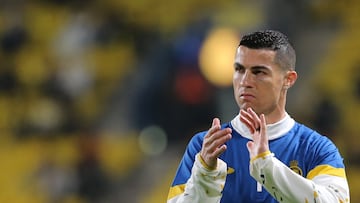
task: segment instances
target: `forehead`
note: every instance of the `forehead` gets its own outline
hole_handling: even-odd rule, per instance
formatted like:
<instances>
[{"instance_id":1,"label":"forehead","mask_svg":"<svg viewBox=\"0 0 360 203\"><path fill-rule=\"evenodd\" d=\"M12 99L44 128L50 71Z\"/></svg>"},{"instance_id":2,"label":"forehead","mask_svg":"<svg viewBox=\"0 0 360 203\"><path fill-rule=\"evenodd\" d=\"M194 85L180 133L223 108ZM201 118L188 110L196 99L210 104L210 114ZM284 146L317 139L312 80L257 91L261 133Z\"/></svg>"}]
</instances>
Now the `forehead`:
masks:
<instances>
[{"instance_id":1,"label":"forehead","mask_svg":"<svg viewBox=\"0 0 360 203\"><path fill-rule=\"evenodd\" d=\"M239 46L237 49L235 59L235 63L241 64L242 66L247 67L261 66L270 67L278 66L275 62L275 60L276 52L272 50L266 49L253 49L242 46Z\"/></svg>"}]
</instances>

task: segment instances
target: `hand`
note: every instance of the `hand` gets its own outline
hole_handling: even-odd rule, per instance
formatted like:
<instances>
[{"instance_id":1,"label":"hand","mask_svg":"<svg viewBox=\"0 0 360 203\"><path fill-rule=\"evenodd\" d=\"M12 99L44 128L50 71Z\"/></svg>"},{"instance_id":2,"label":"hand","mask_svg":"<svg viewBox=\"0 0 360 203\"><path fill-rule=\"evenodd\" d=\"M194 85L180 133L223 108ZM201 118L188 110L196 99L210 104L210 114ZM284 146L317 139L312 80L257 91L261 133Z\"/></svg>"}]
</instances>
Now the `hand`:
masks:
<instances>
[{"instance_id":1,"label":"hand","mask_svg":"<svg viewBox=\"0 0 360 203\"><path fill-rule=\"evenodd\" d=\"M214 118L212 124L211 128L209 129L207 133L204 137L204 142L203 140L202 148L200 154L201 157L204 161L208 168L213 169L215 169L217 165L217 159L227 148L225 144L227 141L231 139L231 132L232 132L231 128L229 128L221 129L220 121L218 118Z\"/></svg>"},{"instance_id":2,"label":"hand","mask_svg":"<svg viewBox=\"0 0 360 203\"><path fill-rule=\"evenodd\" d=\"M250 155L250 158L253 158L262 153L269 151L269 147L268 140L266 125L265 115L261 113L260 117L250 108L249 107L246 111L241 109L240 114L240 119L249 129L252 134L252 136L253 140L248 142L247 145L248 150Z\"/></svg>"}]
</instances>

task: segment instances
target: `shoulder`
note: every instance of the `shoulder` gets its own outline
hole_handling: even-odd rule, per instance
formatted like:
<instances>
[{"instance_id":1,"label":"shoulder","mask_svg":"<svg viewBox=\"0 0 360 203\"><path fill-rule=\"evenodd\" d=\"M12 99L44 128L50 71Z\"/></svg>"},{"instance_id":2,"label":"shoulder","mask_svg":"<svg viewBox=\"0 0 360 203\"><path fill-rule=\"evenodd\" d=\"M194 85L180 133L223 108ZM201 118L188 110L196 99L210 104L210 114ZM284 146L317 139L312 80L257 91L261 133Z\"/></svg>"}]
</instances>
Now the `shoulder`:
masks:
<instances>
[{"instance_id":1,"label":"shoulder","mask_svg":"<svg viewBox=\"0 0 360 203\"><path fill-rule=\"evenodd\" d=\"M309 142L313 143L333 144L333 142L326 136L321 134L317 131L303 124L296 122L295 125L296 134L300 135L301 137Z\"/></svg>"},{"instance_id":2,"label":"shoulder","mask_svg":"<svg viewBox=\"0 0 360 203\"><path fill-rule=\"evenodd\" d=\"M342 157L337 147L333 141L326 136L321 134L318 132L302 124L296 123L297 133L298 131L299 136L301 136L302 142L308 147L304 147L306 150L309 156L313 156L314 159L319 163L326 164L330 164L335 166L342 167Z\"/></svg>"}]
</instances>

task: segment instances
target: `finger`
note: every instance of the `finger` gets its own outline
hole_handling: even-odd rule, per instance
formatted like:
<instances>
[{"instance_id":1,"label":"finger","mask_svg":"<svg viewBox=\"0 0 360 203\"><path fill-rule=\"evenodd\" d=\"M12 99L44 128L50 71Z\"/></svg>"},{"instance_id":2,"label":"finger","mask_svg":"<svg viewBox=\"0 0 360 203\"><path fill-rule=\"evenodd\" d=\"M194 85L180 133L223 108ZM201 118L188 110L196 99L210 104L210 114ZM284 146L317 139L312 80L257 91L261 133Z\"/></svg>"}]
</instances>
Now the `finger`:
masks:
<instances>
[{"instance_id":1,"label":"finger","mask_svg":"<svg viewBox=\"0 0 360 203\"><path fill-rule=\"evenodd\" d=\"M221 130L221 128L220 119L216 118L214 118L212 124L212 126L208 131L204 138L203 145L203 147L205 147L207 151L213 152L216 149L214 148L219 146L218 144L217 146L213 144L214 140L218 139L218 138L231 133L231 129L229 128L228 128ZM224 143L219 143L222 144ZM216 142L215 144L217 144Z\"/></svg>"},{"instance_id":2,"label":"finger","mask_svg":"<svg viewBox=\"0 0 360 203\"><path fill-rule=\"evenodd\" d=\"M245 124L252 134L253 133L254 133L256 129L252 120L253 119L251 115L246 111L245 110L241 110L240 113L240 121Z\"/></svg>"},{"instance_id":3,"label":"finger","mask_svg":"<svg viewBox=\"0 0 360 203\"><path fill-rule=\"evenodd\" d=\"M226 128L213 134L211 138L215 137L216 138L214 141L210 141L209 142L210 138L207 139L205 144L205 139L201 152L201 154L204 159L204 160L208 160L205 162L210 165L212 165L208 163L212 163L226 150L226 146L225 143L229 140L231 139L231 130L230 128Z\"/></svg>"},{"instance_id":4,"label":"finger","mask_svg":"<svg viewBox=\"0 0 360 203\"><path fill-rule=\"evenodd\" d=\"M225 152L227 148L227 147L224 143L224 145L219 146L221 147L216 148L212 154L212 156L218 158L221 154Z\"/></svg>"},{"instance_id":5,"label":"finger","mask_svg":"<svg viewBox=\"0 0 360 203\"><path fill-rule=\"evenodd\" d=\"M242 113L247 119L251 124L252 125L255 127L257 127L257 122L258 122L257 118L258 118L257 114L250 108L246 109L248 110L242 110Z\"/></svg>"},{"instance_id":6,"label":"finger","mask_svg":"<svg viewBox=\"0 0 360 203\"><path fill-rule=\"evenodd\" d=\"M211 143L209 147L214 151L219 147L226 143L227 141L231 139L232 135L231 134L231 129L229 128L230 129L225 129L216 133L217 134L213 136L214 140Z\"/></svg>"},{"instance_id":7,"label":"finger","mask_svg":"<svg viewBox=\"0 0 360 203\"><path fill-rule=\"evenodd\" d=\"M240 115L240 121L247 126L247 128L251 131L249 132L254 133L255 129L252 124L249 120L249 119L244 116L245 115Z\"/></svg>"},{"instance_id":8,"label":"finger","mask_svg":"<svg viewBox=\"0 0 360 203\"><path fill-rule=\"evenodd\" d=\"M212 124L212 125L210 129L211 131L213 129L215 131L221 128L220 119L218 118L214 118Z\"/></svg>"},{"instance_id":9,"label":"finger","mask_svg":"<svg viewBox=\"0 0 360 203\"><path fill-rule=\"evenodd\" d=\"M252 108L248 108L247 110L252 117L254 125L256 131L260 131L261 123L260 125L261 121L259 117Z\"/></svg>"},{"instance_id":10,"label":"finger","mask_svg":"<svg viewBox=\"0 0 360 203\"><path fill-rule=\"evenodd\" d=\"M220 120L218 118L214 118L212 122L211 128L209 129L207 134L206 134L204 138L206 139L207 137L211 137L212 134L216 132L216 131L221 129Z\"/></svg>"},{"instance_id":11,"label":"finger","mask_svg":"<svg viewBox=\"0 0 360 203\"><path fill-rule=\"evenodd\" d=\"M260 117L260 124L262 129L266 130L266 119L264 114L261 114Z\"/></svg>"},{"instance_id":12,"label":"finger","mask_svg":"<svg viewBox=\"0 0 360 203\"><path fill-rule=\"evenodd\" d=\"M220 130L210 135L204 140L205 144L204 146L208 146L212 148L213 150L217 147L223 144L228 140L231 139L231 132L232 132L231 128L227 128Z\"/></svg>"},{"instance_id":13,"label":"finger","mask_svg":"<svg viewBox=\"0 0 360 203\"><path fill-rule=\"evenodd\" d=\"M232 131L231 128L224 128L226 129L215 130L217 131L209 130L208 132L205 136L204 138L204 142L208 143L212 143L216 140L228 134L231 134Z\"/></svg>"},{"instance_id":14,"label":"finger","mask_svg":"<svg viewBox=\"0 0 360 203\"><path fill-rule=\"evenodd\" d=\"M261 123L260 121L261 134L263 142L266 142L267 144L268 141L266 124L266 119L264 114L261 114L260 117Z\"/></svg>"}]
</instances>

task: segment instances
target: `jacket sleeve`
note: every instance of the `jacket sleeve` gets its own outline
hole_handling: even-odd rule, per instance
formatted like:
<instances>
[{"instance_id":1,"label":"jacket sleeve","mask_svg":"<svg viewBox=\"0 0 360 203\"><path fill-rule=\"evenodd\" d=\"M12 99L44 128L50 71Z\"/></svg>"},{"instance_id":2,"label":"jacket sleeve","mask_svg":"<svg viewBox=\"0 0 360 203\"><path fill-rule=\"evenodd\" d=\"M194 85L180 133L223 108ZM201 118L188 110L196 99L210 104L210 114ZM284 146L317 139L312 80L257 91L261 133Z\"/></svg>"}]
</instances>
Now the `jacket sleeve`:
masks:
<instances>
[{"instance_id":1,"label":"jacket sleeve","mask_svg":"<svg viewBox=\"0 0 360 203\"><path fill-rule=\"evenodd\" d=\"M184 188L184 192L176 196L172 197L170 193L168 198L167 203L216 203L220 202L222 195L222 191L225 184L226 179L227 167L226 163L220 159L218 159L217 169L212 170L208 169L204 164L199 154L197 154L195 160L190 177L186 183Z\"/></svg>"},{"instance_id":2,"label":"jacket sleeve","mask_svg":"<svg viewBox=\"0 0 360 203\"><path fill-rule=\"evenodd\" d=\"M316 167L313 174L309 177L305 178L295 173L275 157L273 153L268 152L254 158L250 162L250 170L251 176L261 183L272 196L280 202L306 202L327 203L350 202L348 183L347 182L344 168L335 168L329 165L321 165Z\"/></svg>"}]
</instances>

